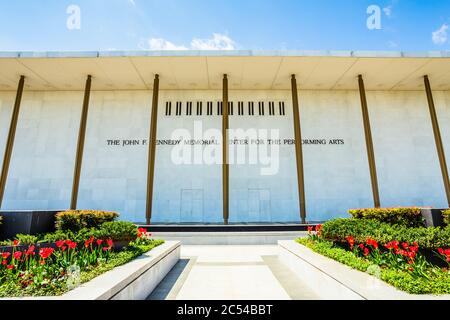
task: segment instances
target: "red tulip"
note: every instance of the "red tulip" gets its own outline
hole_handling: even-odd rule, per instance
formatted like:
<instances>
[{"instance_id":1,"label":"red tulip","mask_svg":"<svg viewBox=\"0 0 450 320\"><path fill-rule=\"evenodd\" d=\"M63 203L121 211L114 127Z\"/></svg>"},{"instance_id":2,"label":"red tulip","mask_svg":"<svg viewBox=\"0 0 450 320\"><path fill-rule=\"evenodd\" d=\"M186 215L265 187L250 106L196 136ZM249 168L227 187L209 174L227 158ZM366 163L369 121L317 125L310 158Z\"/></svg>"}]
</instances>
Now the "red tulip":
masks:
<instances>
[{"instance_id":1,"label":"red tulip","mask_svg":"<svg viewBox=\"0 0 450 320\"><path fill-rule=\"evenodd\" d=\"M35 247L36 246L32 245L30 246L29 246L27 250L25 252L26 256L33 255L35 255Z\"/></svg>"},{"instance_id":2,"label":"red tulip","mask_svg":"<svg viewBox=\"0 0 450 320\"><path fill-rule=\"evenodd\" d=\"M77 243L75 242L70 241L72 242L68 243L69 248L71 249L75 249L77 247Z\"/></svg>"},{"instance_id":3,"label":"red tulip","mask_svg":"<svg viewBox=\"0 0 450 320\"><path fill-rule=\"evenodd\" d=\"M20 241L16 239L16 240L13 241L13 246L15 247L19 245L20 243Z\"/></svg>"},{"instance_id":4,"label":"red tulip","mask_svg":"<svg viewBox=\"0 0 450 320\"><path fill-rule=\"evenodd\" d=\"M14 267L14 265L8 265L7 268L8 270L12 270Z\"/></svg>"},{"instance_id":5,"label":"red tulip","mask_svg":"<svg viewBox=\"0 0 450 320\"><path fill-rule=\"evenodd\" d=\"M52 248L41 248L39 252L39 255L44 259L46 259L53 253L54 249Z\"/></svg>"},{"instance_id":6,"label":"red tulip","mask_svg":"<svg viewBox=\"0 0 450 320\"><path fill-rule=\"evenodd\" d=\"M113 245L113 240L112 239L108 239L106 240L108 247L112 247Z\"/></svg>"},{"instance_id":7,"label":"red tulip","mask_svg":"<svg viewBox=\"0 0 450 320\"><path fill-rule=\"evenodd\" d=\"M2 265L7 265L7 261L5 260L3 260L2 263Z\"/></svg>"},{"instance_id":8,"label":"red tulip","mask_svg":"<svg viewBox=\"0 0 450 320\"><path fill-rule=\"evenodd\" d=\"M64 245L64 246L61 247L61 250L64 252L67 248L68 247Z\"/></svg>"},{"instance_id":9,"label":"red tulip","mask_svg":"<svg viewBox=\"0 0 450 320\"><path fill-rule=\"evenodd\" d=\"M369 249L368 248L364 248L364 254L366 257L369 253Z\"/></svg>"},{"instance_id":10,"label":"red tulip","mask_svg":"<svg viewBox=\"0 0 450 320\"><path fill-rule=\"evenodd\" d=\"M378 244L376 240L369 238L366 241L367 245L369 245L375 248L376 249L378 248Z\"/></svg>"},{"instance_id":11,"label":"red tulip","mask_svg":"<svg viewBox=\"0 0 450 320\"><path fill-rule=\"evenodd\" d=\"M103 251L107 251L111 250L111 247L103 247L102 249Z\"/></svg>"},{"instance_id":12,"label":"red tulip","mask_svg":"<svg viewBox=\"0 0 450 320\"><path fill-rule=\"evenodd\" d=\"M56 245L59 249L60 248L64 245L65 241L63 240L58 240L60 241L56 241Z\"/></svg>"},{"instance_id":13,"label":"red tulip","mask_svg":"<svg viewBox=\"0 0 450 320\"><path fill-rule=\"evenodd\" d=\"M3 259L7 259L11 254L10 252L2 252L2 257Z\"/></svg>"},{"instance_id":14,"label":"red tulip","mask_svg":"<svg viewBox=\"0 0 450 320\"><path fill-rule=\"evenodd\" d=\"M353 250L354 246L354 238L351 236L347 236L346 239L349 244L351 250Z\"/></svg>"},{"instance_id":15,"label":"red tulip","mask_svg":"<svg viewBox=\"0 0 450 320\"><path fill-rule=\"evenodd\" d=\"M103 243L103 240L101 239L97 239L96 244L97 242L98 247L99 246Z\"/></svg>"},{"instance_id":16,"label":"red tulip","mask_svg":"<svg viewBox=\"0 0 450 320\"><path fill-rule=\"evenodd\" d=\"M22 256L22 252L21 251L17 251L13 253L13 257L17 260L20 260L21 256Z\"/></svg>"}]
</instances>

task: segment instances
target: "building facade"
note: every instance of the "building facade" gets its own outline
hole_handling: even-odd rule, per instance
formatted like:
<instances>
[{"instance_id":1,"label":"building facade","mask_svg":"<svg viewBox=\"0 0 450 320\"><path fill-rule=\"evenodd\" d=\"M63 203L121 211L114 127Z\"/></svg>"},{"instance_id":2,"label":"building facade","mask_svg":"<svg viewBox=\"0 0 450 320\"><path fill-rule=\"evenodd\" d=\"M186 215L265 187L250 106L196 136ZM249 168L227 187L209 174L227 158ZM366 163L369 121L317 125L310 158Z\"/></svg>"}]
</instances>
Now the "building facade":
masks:
<instances>
[{"instance_id":1,"label":"building facade","mask_svg":"<svg viewBox=\"0 0 450 320\"><path fill-rule=\"evenodd\" d=\"M2 210L56 210L70 208L112 210L122 213L120 218L138 222L167 223L250 223L320 221L347 215L347 209L361 207L429 206L438 208L449 206L447 165L445 159L450 157L450 55L443 53L424 54L348 52L188 52L3 53L0 60L0 150L4 153L0 160L2 169L0 201ZM225 145L229 146L224 153L223 132L227 132ZM244 146L242 155L235 148Z\"/></svg>"}]
</instances>

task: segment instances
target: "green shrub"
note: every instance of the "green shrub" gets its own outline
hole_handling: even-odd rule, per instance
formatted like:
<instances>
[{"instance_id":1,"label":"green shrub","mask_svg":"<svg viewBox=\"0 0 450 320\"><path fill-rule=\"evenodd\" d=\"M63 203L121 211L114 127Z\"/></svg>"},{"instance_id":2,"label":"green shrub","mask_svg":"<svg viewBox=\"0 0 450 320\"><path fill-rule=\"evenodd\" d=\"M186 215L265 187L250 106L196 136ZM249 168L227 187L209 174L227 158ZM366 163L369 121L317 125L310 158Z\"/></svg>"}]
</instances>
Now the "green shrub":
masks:
<instances>
[{"instance_id":1,"label":"green shrub","mask_svg":"<svg viewBox=\"0 0 450 320\"><path fill-rule=\"evenodd\" d=\"M350 215L354 218L359 219L370 219L391 224L395 224L402 225L410 227L419 227L424 226L424 220L421 214L420 208L411 207L413 208L378 208L356 209L352 209L348 211Z\"/></svg>"},{"instance_id":2,"label":"green shrub","mask_svg":"<svg viewBox=\"0 0 450 320\"><path fill-rule=\"evenodd\" d=\"M26 234L17 234L15 238L20 241L20 244L23 245L28 245L35 244L38 240L38 236Z\"/></svg>"},{"instance_id":3,"label":"green shrub","mask_svg":"<svg viewBox=\"0 0 450 320\"><path fill-rule=\"evenodd\" d=\"M444 222L447 226L450 226L450 209L448 210L446 210L442 211L443 218Z\"/></svg>"},{"instance_id":4,"label":"green shrub","mask_svg":"<svg viewBox=\"0 0 450 320\"><path fill-rule=\"evenodd\" d=\"M118 216L118 213L114 212L101 211L93 210L71 210L67 211L63 211L56 214L56 230L67 230L76 231L80 230L84 228L98 228L101 224L115 220Z\"/></svg>"},{"instance_id":5,"label":"green shrub","mask_svg":"<svg viewBox=\"0 0 450 320\"><path fill-rule=\"evenodd\" d=\"M106 239L110 238L115 241L129 241L137 239L137 234L138 230L137 226L130 222L122 221L114 221L112 222L107 222L101 225L99 229L95 231L94 236L101 239Z\"/></svg>"},{"instance_id":6,"label":"green shrub","mask_svg":"<svg viewBox=\"0 0 450 320\"><path fill-rule=\"evenodd\" d=\"M104 223L98 228L84 228L75 232L70 230L58 230L53 233L46 234L43 239L43 242L55 242L59 240L64 240L69 239L79 243L83 242L93 236L100 239L111 239L114 241L124 241L135 240L137 236L137 226L130 222L122 221L113 221Z\"/></svg>"},{"instance_id":7,"label":"green shrub","mask_svg":"<svg viewBox=\"0 0 450 320\"><path fill-rule=\"evenodd\" d=\"M368 238L373 238L382 245L394 240L411 243L417 242L420 247L426 249L431 249L446 248L450 247L450 226L445 228L410 228L398 225L393 225L375 220L365 219L336 219L325 223L322 227L322 236L328 240L338 242L346 242L345 236L353 236L356 242L364 242Z\"/></svg>"},{"instance_id":8,"label":"green shrub","mask_svg":"<svg viewBox=\"0 0 450 320\"><path fill-rule=\"evenodd\" d=\"M46 233L43 239L42 242L55 242L59 240L71 240L79 243L83 242L93 236L96 230L97 229L91 228L92 229L84 228L75 232L69 230L63 231L65 230L57 230L57 231L53 233Z\"/></svg>"}]
</instances>

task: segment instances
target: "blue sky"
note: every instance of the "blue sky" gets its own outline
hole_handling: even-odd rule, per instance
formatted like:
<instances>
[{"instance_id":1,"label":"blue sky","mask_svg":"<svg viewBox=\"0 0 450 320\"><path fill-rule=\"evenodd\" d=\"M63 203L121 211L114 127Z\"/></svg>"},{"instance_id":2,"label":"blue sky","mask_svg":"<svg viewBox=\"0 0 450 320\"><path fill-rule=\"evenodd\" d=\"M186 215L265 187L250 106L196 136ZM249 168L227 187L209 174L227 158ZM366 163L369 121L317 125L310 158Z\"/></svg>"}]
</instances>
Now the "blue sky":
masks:
<instances>
[{"instance_id":1,"label":"blue sky","mask_svg":"<svg viewBox=\"0 0 450 320\"><path fill-rule=\"evenodd\" d=\"M450 1L424 0L280 0L274 1L256 0L56 0L0 0L0 51L109 50L170 49L239 49L272 50L396 50L412 51L433 50L450 50L450 42L447 36L450 23ZM370 30L367 26L367 21L372 15L367 13L367 9L371 4L380 9L379 28Z\"/></svg>"}]
</instances>

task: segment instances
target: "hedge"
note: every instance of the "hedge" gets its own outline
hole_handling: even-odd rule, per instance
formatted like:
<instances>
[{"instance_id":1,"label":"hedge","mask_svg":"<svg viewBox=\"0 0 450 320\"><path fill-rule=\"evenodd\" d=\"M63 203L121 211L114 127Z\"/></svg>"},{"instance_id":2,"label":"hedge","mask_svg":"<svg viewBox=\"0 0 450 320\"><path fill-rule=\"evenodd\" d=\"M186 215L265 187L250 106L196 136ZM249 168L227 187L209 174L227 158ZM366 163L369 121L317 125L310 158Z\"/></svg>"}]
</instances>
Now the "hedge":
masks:
<instances>
[{"instance_id":1,"label":"hedge","mask_svg":"<svg viewBox=\"0 0 450 320\"><path fill-rule=\"evenodd\" d=\"M98 228L101 224L115 220L119 215L119 214L115 212L111 212L94 210L70 210L66 211L60 212L56 214L56 223L55 225L57 230L67 230L76 231L80 230L84 228Z\"/></svg>"},{"instance_id":2,"label":"hedge","mask_svg":"<svg viewBox=\"0 0 450 320\"><path fill-rule=\"evenodd\" d=\"M444 222L447 226L450 226L450 209L448 210L446 210L442 211L443 218Z\"/></svg>"},{"instance_id":3,"label":"hedge","mask_svg":"<svg viewBox=\"0 0 450 320\"><path fill-rule=\"evenodd\" d=\"M138 229L136 225L130 222L121 221L104 222L99 228L84 228L77 231L65 230L57 230L56 232L52 233L45 234L43 238L43 242L55 242L59 240L64 240L69 239L76 242L82 242L88 239L92 236L96 238L105 239L111 239L116 242L119 241L124 241L135 240L137 237Z\"/></svg>"},{"instance_id":4,"label":"hedge","mask_svg":"<svg viewBox=\"0 0 450 320\"><path fill-rule=\"evenodd\" d=\"M385 222L391 224L397 224L406 226L411 227L419 227L424 226L424 220L421 214L421 209L416 207L409 208L378 208L356 209L352 209L348 211L350 215L354 218L359 219L368 219L377 220L381 222Z\"/></svg>"},{"instance_id":5,"label":"hedge","mask_svg":"<svg viewBox=\"0 0 450 320\"><path fill-rule=\"evenodd\" d=\"M380 222L376 220L364 219L336 219L325 223L322 227L322 236L327 240L344 243L347 236L353 236L356 242L365 242L367 238L372 238L381 244L385 244L391 241L396 240L400 242L406 242L410 243L417 242L420 247L424 249L431 249L435 250L441 248L450 248L450 226L443 228L410 228L403 226Z\"/></svg>"}]
</instances>

